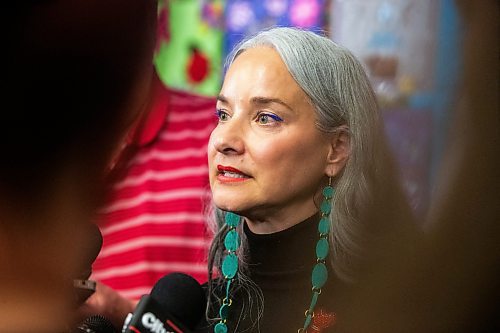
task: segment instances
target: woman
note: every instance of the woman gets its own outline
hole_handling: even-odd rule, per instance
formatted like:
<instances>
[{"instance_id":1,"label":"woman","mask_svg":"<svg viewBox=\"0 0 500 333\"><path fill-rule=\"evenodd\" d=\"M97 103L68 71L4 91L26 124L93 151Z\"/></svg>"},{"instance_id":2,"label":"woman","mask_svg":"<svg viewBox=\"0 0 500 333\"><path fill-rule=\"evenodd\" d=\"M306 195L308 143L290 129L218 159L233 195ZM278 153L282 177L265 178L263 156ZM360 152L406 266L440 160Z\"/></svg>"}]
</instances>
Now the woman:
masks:
<instances>
[{"instance_id":1,"label":"woman","mask_svg":"<svg viewBox=\"0 0 500 333\"><path fill-rule=\"evenodd\" d=\"M230 56L229 65L217 103L218 125L212 133L209 145L209 164L210 182L217 219L215 224L218 229L212 244L209 260L209 276L217 269L221 277L208 281L208 323L201 325L204 330L219 332L294 332L298 331L317 332L333 329L335 322L338 303L363 267L361 258L367 258L368 242L388 240L386 215L377 210L386 194L399 193L399 188L388 181L396 174L386 155L382 127L374 94L362 66L350 52L323 36L293 28L273 28L241 43ZM401 204L392 214L407 214L406 206Z\"/></svg>"}]
</instances>

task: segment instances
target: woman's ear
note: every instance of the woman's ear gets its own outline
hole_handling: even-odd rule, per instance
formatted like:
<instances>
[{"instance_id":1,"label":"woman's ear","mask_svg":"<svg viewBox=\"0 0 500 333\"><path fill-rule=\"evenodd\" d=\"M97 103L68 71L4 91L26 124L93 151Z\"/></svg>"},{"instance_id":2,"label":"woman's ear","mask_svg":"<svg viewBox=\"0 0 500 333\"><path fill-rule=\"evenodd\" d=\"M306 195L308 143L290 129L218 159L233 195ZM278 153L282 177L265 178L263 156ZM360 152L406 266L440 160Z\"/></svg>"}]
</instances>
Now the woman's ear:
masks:
<instances>
[{"instance_id":1,"label":"woman's ear","mask_svg":"<svg viewBox=\"0 0 500 333\"><path fill-rule=\"evenodd\" d=\"M349 130L347 126L341 126L336 129L336 132L332 135L330 145L325 172L327 176L331 177L335 177L342 171L345 166L350 155L350 139Z\"/></svg>"}]
</instances>

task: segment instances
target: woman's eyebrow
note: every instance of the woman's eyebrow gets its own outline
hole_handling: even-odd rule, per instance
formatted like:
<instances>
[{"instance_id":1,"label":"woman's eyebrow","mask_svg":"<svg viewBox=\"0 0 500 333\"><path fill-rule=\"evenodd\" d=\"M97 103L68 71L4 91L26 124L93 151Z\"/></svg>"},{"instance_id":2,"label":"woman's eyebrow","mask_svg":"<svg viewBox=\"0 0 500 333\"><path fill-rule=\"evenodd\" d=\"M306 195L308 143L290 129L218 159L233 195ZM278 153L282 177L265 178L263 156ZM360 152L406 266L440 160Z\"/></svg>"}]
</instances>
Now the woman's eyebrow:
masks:
<instances>
[{"instance_id":1,"label":"woman's eyebrow","mask_svg":"<svg viewBox=\"0 0 500 333\"><path fill-rule=\"evenodd\" d=\"M223 102L224 103L228 103L228 100L224 95L220 94L216 96L217 101Z\"/></svg>"},{"instance_id":2,"label":"woman's eyebrow","mask_svg":"<svg viewBox=\"0 0 500 333\"><path fill-rule=\"evenodd\" d=\"M275 103L282 105L291 111L293 111L293 109L286 103L282 100L278 98L267 97L259 96L255 96L257 97L252 97L250 101L253 104L264 105L268 104ZM218 102L219 101L223 103L229 103L228 98L221 94L219 94L216 98Z\"/></svg>"},{"instance_id":3,"label":"woman's eyebrow","mask_svg":"<svg viewBox=\"0 0 500 333\"><path fill-rule=\"evenodd\" d=\"M284 106L291 111L293 111L293 109L286 103L282 100L278 98L264 97L257 96L252 98L251 101L254 104L267 104L276 103Z\"/></svg>"}]
</instances>

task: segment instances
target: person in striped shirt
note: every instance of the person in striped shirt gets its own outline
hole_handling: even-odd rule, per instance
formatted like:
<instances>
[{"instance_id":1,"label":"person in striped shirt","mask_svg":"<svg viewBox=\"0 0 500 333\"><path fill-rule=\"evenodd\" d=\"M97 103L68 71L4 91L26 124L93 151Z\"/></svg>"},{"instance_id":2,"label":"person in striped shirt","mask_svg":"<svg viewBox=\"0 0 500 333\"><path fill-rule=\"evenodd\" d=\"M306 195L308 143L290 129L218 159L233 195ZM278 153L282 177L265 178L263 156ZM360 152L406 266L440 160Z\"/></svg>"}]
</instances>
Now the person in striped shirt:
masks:
<instances>
[{"instance_id":1,"label":"person in striped shirt","mask_svg":"<svg viewBox=\"0 0 500 333\"><path fill-rule=\"evenodd\" d=\"M92 268L92 279L99 281L97 291L86 304L86 313L98 312L110 318L117 327L121 325L127 313L132 312L138 299L145 294L149 294L155 282L168 273L181 271L191 275L201 283L207 281L206 256L211 236L204 221L204 201L209 192L208 181L207 146L210 133L216 124L215 109L215 98L202 96L166 87L156 73L154 73L150 101L145 110L145 115L133 129L109 174L110 189L106 203L100 211L97 220L103 239L103 246Z\"/></svg>"}]
</instances>

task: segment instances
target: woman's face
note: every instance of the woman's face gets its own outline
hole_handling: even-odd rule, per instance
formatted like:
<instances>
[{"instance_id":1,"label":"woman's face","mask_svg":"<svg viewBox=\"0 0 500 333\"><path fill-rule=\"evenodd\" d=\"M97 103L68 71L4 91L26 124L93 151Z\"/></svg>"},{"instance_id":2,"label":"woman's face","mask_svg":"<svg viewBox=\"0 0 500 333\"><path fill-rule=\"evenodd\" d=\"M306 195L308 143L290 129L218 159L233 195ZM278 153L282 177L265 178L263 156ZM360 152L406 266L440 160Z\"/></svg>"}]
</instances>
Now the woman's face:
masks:
<instances>
[{"instance_id":1,"label":"woman's face","mask_svg":"<svg viewBox=\"0 0 500 333\"><path fill-rule=\"evenodd\" d=\"M239 55L227 71L217 104L218 125L211 134L209 146L209 165L210 183L215 205L224 210L233 211L247 217L251 230L264 233L281 230L299 222L315 213L317 209L313 199L320 189L325 176L325 171L330 144L327 136L318 130L315 124L315 111L307 96L293 79L277 52L270 47L257 47L246 51Z\"/></svg>"}]
</instances>

